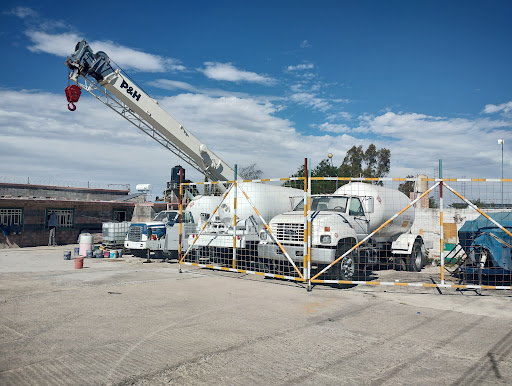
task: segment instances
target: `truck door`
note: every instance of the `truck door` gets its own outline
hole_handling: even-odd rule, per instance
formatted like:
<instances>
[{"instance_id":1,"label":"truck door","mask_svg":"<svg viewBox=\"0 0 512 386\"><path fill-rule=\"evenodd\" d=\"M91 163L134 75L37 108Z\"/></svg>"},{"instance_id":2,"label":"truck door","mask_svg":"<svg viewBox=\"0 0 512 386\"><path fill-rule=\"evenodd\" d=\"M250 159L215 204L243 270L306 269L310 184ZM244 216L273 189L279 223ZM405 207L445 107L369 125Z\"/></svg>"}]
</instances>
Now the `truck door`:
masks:
<instances>
[{"instance_id":1,"label":"truck door","mask_svg":"<svg viewBox=\"0 0 512 386\"><path fill-rule=\"evenodd\" d=\"M363 206L359 198L353 197L350 199L349 212L349 216L350 220L353 225L357 235L358 241L362 239L367 236L369 228L368 220L365 215Z\"/></svg>"}]
</instances>

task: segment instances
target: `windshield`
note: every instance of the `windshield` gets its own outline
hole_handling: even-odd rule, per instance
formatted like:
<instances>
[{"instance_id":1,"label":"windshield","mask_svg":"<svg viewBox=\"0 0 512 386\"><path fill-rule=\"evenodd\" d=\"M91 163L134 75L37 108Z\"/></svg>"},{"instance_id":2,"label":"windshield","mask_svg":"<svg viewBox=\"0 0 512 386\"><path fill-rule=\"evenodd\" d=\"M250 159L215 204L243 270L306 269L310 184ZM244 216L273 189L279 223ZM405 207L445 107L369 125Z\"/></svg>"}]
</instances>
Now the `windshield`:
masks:
<instances>
[{"instance_id":1,"label":"windshield","mask_svg":"<svg viewBox=\"0 0 512 386\"><path fill-rule=\"evenodd\" d=\"M164 222L175 221L178 215L178 212L173 212L162 212L158 213L156 217L155 216L154 221L159 221Z\"/></svg>"},{"instance_id":2,"label":"windshield","mask_svg":"<svg viewBox=\"0 0 512 386\"><path fill-rule=\"evenodd\" d=\"M311 197L311 211L334 211L341 212L345 213L347 208L348 198L346 197L320 196L322 197ZM304 199L294 208L294 211L304 211Z\"/></svg>"}]
</instances>

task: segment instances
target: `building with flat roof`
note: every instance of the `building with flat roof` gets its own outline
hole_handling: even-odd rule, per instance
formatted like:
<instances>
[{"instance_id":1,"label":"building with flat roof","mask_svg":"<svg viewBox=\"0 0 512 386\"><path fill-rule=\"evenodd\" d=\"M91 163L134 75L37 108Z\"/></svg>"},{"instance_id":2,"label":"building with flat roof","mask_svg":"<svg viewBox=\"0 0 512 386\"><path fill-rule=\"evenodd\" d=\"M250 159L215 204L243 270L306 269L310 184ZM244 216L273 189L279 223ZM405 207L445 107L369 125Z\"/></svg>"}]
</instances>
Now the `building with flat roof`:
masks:
<instances>
[{"instance_id":1,"label":"building with flat roof","mask_svg":"<svg viewBox=\"0 0 512 386\"><path fill-rule=\"evenodd\" d=\"M118 189L104 189L22 184L0 183L0 248L48 245L50 228L47 222L53 212L57 216L56 239L56 244L73 244L78 242L79 235L84 232L95 233L102 233L102 223L116 221L131 221L137 203L144 201L143 194L130 194L130 190ZM166 203L142 203L149 217L166 208Z\"/></svg>"}]
</instances>

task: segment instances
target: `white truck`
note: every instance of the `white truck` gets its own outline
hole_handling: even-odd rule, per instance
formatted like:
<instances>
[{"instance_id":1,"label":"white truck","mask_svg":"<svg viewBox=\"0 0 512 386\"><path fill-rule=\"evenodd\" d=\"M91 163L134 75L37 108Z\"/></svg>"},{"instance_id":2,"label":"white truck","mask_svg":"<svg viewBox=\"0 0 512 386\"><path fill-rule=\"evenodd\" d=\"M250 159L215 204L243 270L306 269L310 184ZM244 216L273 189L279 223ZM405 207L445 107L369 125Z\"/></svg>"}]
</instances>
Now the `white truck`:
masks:
<instances>
[{"instance_id":1,"label":"white truck","mask_svg":"<svg viewBox=\"0 0 512 386\"><path fill-rule=\"evenodd\" d=\"M156 258L167 259L165 258L174 259L178 258L178 254L180 239L179 211L175 210L173 213L174 219L165 223L163 226L148 226L148 240L146 244L146 248L154 252ZM196 233L196 229L202 225L208 218L220 201L220 196L208 196L198 195L189 202L185 210L182 211L182 219L181 230L182 228L181 248L182 252L187 251L189 235Z\"/></svg>"},{"instance_id":2,"label":"white truck","mask_svg":"<svg viewBox=\"0 0 512 386\"><path fill-rule=\"evenodd\" d=\"M231 259L234 237L238 255L244 255L244 259L240 259L240 264L252 264L258 259L258 247L261 231L264 227L262 219L268 223L273 217L281 213L292 210L304 196L304 190L261 183L241 182L237 184L237 192L233 187L220 206L215 216L197 239L195 234L189 234L188 246L193 244L196 255L203 255L205 260ZM209 248L210 254L210 259L206 257L208 253L203 253L205 248ZM236 227L232 226L235 213L237 218ZM235 192L237 199L236 213L234 207ZM251 202L244 197L243 192L247 194ZM257 209L258 213L254 212L253 205ZM250 268L246 266L241 268Z\"/></svg>"},{"instance_id":3,"label":"white truck","mask_svg":"<svg viewBox=\"0 0 512 386\"><path fill-rule=\"evenodd\" d=\"M168 226L172 228L175 223L179 222L179 213L175 210L165 210L160 212L154 217L153 221L148 222L132 223L128 229L124 243L124 247L130 250L131 254L138 257L146 257L148 249L152 250L152 249L148 242L153 236L156 238L160 238L166 233L166 229ZM188 213L183 217L188 220L190 216Z\"/></svg>"},{"instance_id":4,"label":"white truck","mask_svg":"<svg viewBox=\"0 0 512 386\"><path fill-rule=\"evenodd\" d=\"M366 183L352 182L341 187L332 194L311 196L311 264L319 270L325 268L399 212L412 202L404 194L396 190ZM414 219L414 208L410 208L395 218L354 252L349 254L327 271L334 280L352 280L358 269L376 264L394 262L395 268L419 272L426 263L426 253L422 236L410 232ZM269 225L272 232L294 261L303 261L304 241L304 205L302 201L293 211L281 214L273 218ZM262 231L258 248L259 257L271 262L286 259L279 248L268 236L267 232Z\"/></svg>"}]
</instances>

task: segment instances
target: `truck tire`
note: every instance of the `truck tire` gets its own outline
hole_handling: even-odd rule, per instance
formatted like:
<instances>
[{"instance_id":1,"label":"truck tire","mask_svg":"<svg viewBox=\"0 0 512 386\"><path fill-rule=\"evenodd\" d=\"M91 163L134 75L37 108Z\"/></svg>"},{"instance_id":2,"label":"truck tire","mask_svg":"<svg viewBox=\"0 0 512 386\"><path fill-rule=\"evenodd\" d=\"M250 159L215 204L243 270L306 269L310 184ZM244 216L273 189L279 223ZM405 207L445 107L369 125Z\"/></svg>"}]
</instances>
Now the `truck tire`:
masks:
<instances>
[{"instance_id":1,"label":"truck tire","mask_svg":"<svg viewBox=\"0 0 512 386\"><path fill-rule=\"evenodd\" d=\"M411 255L407 257L406 262L407 267L407 271L414 272L420 272L424 265L424 257L421 246L423 245L417 239L414 243Z\"/></svg>"},{"instance_id":2,"label":"truck tire","mask_svg":"<svg viewBox=\"0 0 512 386\"><path fill-rule=\"evenodd\" d=\"M350 253L338 262L336 266L338 274L338 280L350 281L354 279L356 268L356 264L353 258L353 253Z\"/></svg>"},{"instance_id":3,"label":"truck tire","mask_svg":"<svg viewBox=\"0 0 512 386\"><path fill-rule=\"evenodd\" d=\"M405 271L408 269L407 266L406 259L405 259L401 257L395 257L394 260L394 269L397 271Z\"/></svg>"},{"instance_id":4,"label":"truck tire","mask_svg":"<svg viewBox=\"0 0 512 386\"><path fill-rule=\"evenodd\" d=\"M354 254L355 253L351 252L338 262L334 267L336 271L337 280L352 281L355 275L357 265L354 258ZM351 239L345 239L339 241L336 253L336 258L338 258L355 245L355 240Z\"/></svg>"}]
</instances>

